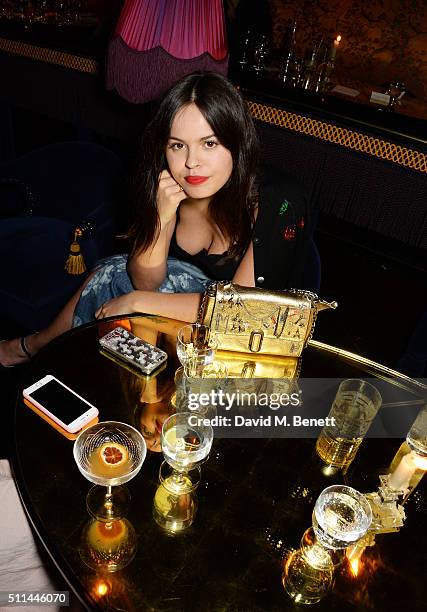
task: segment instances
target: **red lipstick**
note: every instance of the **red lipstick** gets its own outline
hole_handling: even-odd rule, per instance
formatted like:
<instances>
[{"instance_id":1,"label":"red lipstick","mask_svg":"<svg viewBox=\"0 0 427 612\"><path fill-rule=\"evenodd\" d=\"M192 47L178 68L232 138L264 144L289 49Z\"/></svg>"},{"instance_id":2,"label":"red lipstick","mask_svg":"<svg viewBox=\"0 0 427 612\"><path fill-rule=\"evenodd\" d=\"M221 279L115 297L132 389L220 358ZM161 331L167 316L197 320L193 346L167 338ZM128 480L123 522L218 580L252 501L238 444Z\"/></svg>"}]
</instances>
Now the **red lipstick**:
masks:
<instances>
[{"instance_id":1,"label":"red lipstick","mask_svg":"<svg viewBox=\"0 0 427 612\"><path fill-rule=\"evenodd\" d=\"M199 185L203 183L208 180L208 178L210 177L189 175L185 177L186 182L187 182L191 185Z\"/></svg>"}]
</instances>

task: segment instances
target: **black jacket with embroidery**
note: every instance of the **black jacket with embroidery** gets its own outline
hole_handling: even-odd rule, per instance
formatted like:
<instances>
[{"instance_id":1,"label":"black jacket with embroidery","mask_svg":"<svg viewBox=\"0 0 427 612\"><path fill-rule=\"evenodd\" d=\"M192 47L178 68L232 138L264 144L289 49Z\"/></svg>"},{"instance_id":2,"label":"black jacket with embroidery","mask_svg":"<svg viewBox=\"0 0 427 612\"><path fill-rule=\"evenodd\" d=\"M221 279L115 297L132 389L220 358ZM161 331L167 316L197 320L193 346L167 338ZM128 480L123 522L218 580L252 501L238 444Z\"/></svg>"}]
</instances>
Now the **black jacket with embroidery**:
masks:
<instances>
[{"instance_id":1,"label":"black jacket with embroidery","mask_svg":"<svg viewBox=\"0 0 427 612\"><path fill-rule=\"evenodd\" d=\"M264 170L259 185L259 211L254 230L253 243L255 278L256 286L269 289L306 288L304 271L312 238L311 217L307 195L301 185L278 169L269 168Z\"/></svg>"}]
</instances>

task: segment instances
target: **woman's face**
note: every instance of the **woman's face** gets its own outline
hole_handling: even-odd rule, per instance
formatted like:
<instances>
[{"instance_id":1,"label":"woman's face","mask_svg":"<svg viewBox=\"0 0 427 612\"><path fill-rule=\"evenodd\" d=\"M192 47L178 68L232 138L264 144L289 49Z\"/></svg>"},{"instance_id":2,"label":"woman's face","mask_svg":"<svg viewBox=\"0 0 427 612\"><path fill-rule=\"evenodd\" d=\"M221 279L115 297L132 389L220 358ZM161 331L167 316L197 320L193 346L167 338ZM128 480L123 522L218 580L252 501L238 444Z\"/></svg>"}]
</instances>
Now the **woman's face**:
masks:
<instances>
[{"instance_id":1,"label":"woman's face","mask_svg":"<svg viewBox=\"0 0 427 612\"><path fill-rule=\"evenodd\" d=\"M164 421L174 412L173 410L167 401L160 401L154 404L145 403L142 406L139 422L139 428L147 444L147 449L156 452L161 452L161 434Z\"/></svg>"},{"instance_id":2,"label":"woman's face","mask_svg":"<svg viewBox=\"0 0 427 612\"><path fill-rule=\"evenodd\" d=\"M230 177L233 167L232 155L229 150L221 144L208 123L196 105L192 103L181 108L176 114L172 123L170 136L166 148L166 157L170 172L175 180L179 183L190 198L199 199L210 198L222 188Z\"/></svg>"}]
</instances>

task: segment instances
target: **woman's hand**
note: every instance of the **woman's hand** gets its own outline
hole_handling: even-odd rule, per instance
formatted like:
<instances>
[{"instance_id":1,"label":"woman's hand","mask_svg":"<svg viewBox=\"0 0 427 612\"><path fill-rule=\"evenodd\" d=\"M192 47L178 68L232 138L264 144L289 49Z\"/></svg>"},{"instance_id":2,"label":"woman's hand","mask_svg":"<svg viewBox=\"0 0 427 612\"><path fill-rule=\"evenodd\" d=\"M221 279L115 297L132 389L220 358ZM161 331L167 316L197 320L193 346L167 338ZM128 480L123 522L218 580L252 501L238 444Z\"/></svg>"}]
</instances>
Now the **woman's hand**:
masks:
<instances>
[{"instance_id":1,"label":"woman's hand","mask_svg":"<svg viewBox=\"0 0 427 612\"><path fill-rule=\"evenodd\" d=\"M187 195L180 184L178 184L167 170L163 170L160 175L157 196L157 208L161 224L161 227L165 227L175 216L177 208L183 200L187 198Z\"/></svg>"},{"instance_id":2,"label":"woman's hand","mask_svg":"<svg viewBox=\"0 0 427 612\"><path fill-rule=\"evenodd\" d=\"M100 319L123 314L130 314L137 311L135 304L135 297L136 291L134 291L119 297L111 299L103 304L95 313L95 318Z\"/></svg>"}]
</instances>

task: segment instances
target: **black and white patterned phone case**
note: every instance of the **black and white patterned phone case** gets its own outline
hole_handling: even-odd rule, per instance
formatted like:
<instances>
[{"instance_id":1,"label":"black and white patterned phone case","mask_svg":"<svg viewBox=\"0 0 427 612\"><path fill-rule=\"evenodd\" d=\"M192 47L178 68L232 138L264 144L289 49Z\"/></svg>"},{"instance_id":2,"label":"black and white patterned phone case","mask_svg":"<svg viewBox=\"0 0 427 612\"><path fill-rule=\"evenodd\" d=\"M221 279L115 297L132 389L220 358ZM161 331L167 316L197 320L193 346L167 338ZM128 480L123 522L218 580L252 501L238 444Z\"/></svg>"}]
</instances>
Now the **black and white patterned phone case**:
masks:
<instances>
[{"instance_id":1,"label":"black and white patterned phone case","mask_svg":"<svg viewBox=\"0 0 427 612\"><path fill-rule=\"evenodd\" d=\"M115 356L138 369L148 376L167 360L167 353L164 351L141 339L122 327L117 327L99 340L101 347Z\"/></svg>"}]
</instances>

